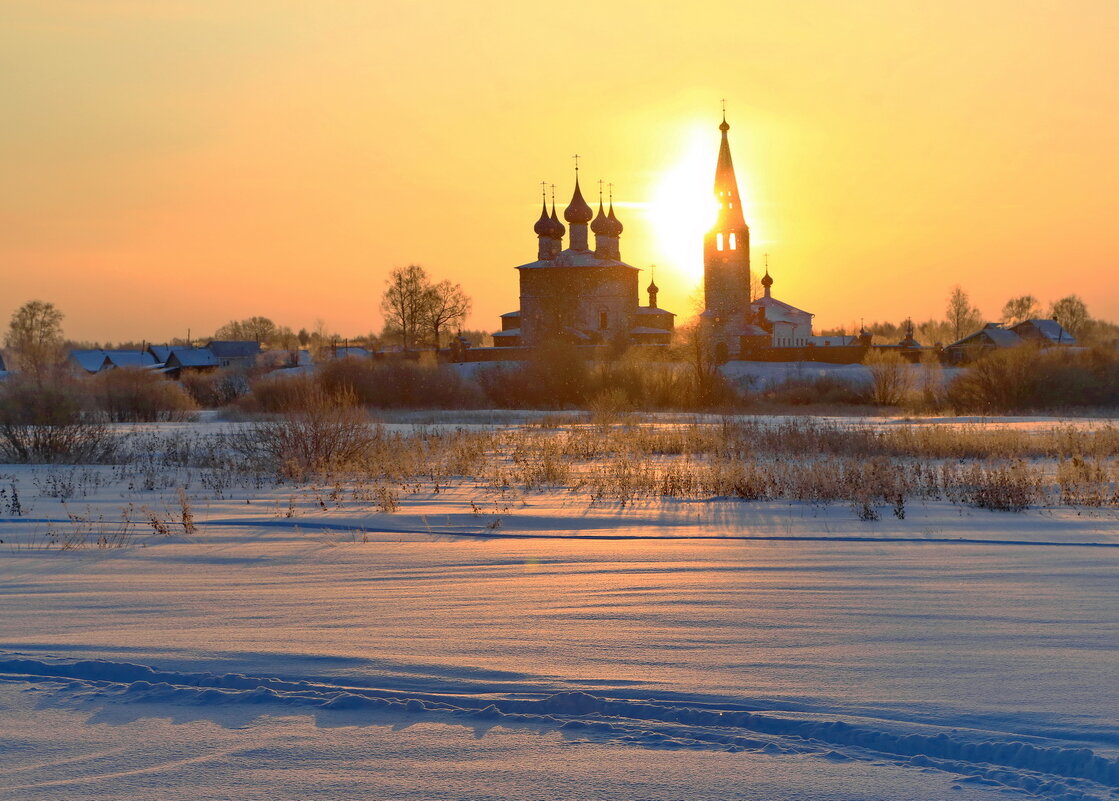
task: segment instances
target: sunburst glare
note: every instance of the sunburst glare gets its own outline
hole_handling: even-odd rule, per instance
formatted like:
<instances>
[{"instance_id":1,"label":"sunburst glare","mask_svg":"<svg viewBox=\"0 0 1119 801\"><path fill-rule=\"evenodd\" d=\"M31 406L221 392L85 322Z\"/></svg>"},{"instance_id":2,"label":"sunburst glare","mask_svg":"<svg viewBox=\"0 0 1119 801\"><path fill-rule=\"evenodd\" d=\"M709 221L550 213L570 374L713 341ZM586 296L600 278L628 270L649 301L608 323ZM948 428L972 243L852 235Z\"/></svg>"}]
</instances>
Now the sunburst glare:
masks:
<instances>
[{"instance_id":1,"label":"sunburst glare","mask_svg":"<svg viewBox=\"0 0 1119 801\"><path fill-rule=\"evenodd\" d=\"M713 181L717 143L713 149L711 132L697 127L687 135L685 147L679 158L662 172L647 213L656 233L662 263L689 282L697 284L703 279L703 236L715 221L718 207L713 194Z\"/></svg>"}]
</instances>

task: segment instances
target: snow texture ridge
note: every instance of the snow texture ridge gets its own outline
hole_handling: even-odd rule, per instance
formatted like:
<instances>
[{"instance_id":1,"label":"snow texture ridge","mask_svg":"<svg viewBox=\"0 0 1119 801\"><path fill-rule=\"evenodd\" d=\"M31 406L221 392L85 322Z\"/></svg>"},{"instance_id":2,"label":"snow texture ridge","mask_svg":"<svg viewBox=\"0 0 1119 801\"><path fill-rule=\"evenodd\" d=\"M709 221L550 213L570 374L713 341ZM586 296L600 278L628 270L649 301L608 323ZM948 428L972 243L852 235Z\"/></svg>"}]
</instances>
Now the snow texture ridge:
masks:
<instances>
[{"instance_id":1,"label":"snow texture ridge","mask_svg":"<svg viewBox=\"0 0 1119 801\"><path fill-rule=\"evenodd\" d=\"M932 732L926 725L905 733L859 722L777 713L713 707L708 701L658 701L607 697L585 692L559 692L532 698L410 693L241 674L183 673L132 663L101 660L61 661L9 655L0 660L0 681L34 683L76 702L122 703L202 708L232 705L264 705L375 716L425 716L441 721L558 730L569 736L649 748L804 753L835 761L888 759L905 765L960 775L964 781L1023 791L1036 797L1075 801L1112 800L1119 790L1119 759L1105 757L1088 748L992 739L980 732L954 729Z\"/></svg>"}]
</instances>

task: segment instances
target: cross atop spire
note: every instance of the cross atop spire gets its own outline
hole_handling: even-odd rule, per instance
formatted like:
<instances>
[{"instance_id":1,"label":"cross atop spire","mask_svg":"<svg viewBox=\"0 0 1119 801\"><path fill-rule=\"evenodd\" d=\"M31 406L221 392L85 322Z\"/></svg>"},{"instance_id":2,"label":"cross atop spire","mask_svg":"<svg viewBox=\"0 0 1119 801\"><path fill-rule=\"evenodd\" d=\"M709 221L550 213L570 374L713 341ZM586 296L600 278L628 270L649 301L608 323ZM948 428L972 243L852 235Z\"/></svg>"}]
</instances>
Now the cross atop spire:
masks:
<instances>
[{"instance_id":1,"label":"cross atop spire","mask_svg":"<svg viewBox=\"0 0 1119 801\"><path fill-rule=\"evenodd\" d=\"M575 163L575 170L577 174L579 170L579 161L580 155L578 154L574 154L573 158Z\"/></svg>"}]
</instances>

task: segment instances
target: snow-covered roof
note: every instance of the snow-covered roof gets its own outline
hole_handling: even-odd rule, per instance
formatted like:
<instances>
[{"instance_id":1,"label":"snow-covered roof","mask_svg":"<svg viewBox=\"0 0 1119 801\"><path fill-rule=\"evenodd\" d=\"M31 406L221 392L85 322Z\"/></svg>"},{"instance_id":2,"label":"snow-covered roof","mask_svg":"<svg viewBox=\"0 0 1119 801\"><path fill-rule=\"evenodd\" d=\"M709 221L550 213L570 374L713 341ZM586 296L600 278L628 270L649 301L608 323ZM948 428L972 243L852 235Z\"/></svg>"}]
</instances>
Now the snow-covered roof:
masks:
<instances>
[{"instance_id":1,"label":"snow-covered roof","mask_svg":"<svg viewBox=\"0 0 1119 801\"><path fill-rule=\"evenodd\" d=\"M539 260L519 266L515 269L532 269L558 267L623 267L637 271L640 269L619 260L598 258L593 251L586 251L567 249L558 253L554 259L546 260Z\"/></svg>"},{"instance_id":2,"label":"snow-covered roof","mask_svg":"<svg viewBox=\"0 0 1119 801\"><path fill-rule=\"evenodd\" d=\"M661 308L652 308L645 306L637 307L636 314L640 315L669 316L676 316L676 314Z\"/></svg>"},{"instance_id":3,"label":"snow-covered roof","mask_svg":"<svg viewBox=\"0 0 1119 801\"><path fill-rule=\"evenodd\" d=\"M255 341L212 341L205 347L220 358L255 358L260 352L260 344Z\"/></svg>"},{"instance_id":4,"label":"snow-covered roof","mask_svg":"<svg viewBox=\"0 0 1119 801\"><path fill-rule=\"evenodd\" d=\"M805 317L811 318L815 315L792 306L771 296L762 296L751 303L751 308L756 310L764 308L766 320L773 322L780 321L798 322Z\"/></svg>"},{"instance_id":5,"label":"snow-covered roof","mask_svg":"<svg viewBox=\"0 0 1119 801\"><path fill-rule=\"evenodd\" d=\"M645 326L638 326L630 329L629 333L635 335L668 335L672 333L670 330Z\"/></svg>"},{"instance_id":6,"label":"snow-covered roof","mask_svg":"<svg viewBox=\"0 0 1119 801\"><path fill-rule=\"evenodd\" d=\"M514 328L501 331L495 332L491 335L496 338L499 337L507 337L520 336L521 332L521 328Z\"/></svg>"},{"instance_id":7,"label":"snow-covered roof","mask_svg":"<svg viewBox=\"0 0 1119 801\"><path fill-rule=\"evenodd\" d=\"M148 349L159 363L165 363L170 355L175 349L175 346L159 345L149 345Z\"/></svg>"},{"instance_id":8,"label":"snow-covered roof","mask_svg":"<svg viewBox=\"0 0 1119 801\"><path fill-rule=\"evenodd\" d=\"M174 348L166 363L171 367L204 367L219 366L218 358L211 350L204 348Z\"/></svg>"},{"instance_id":9,"label":"snow-covered roof","mask_svg":"<svg viewBox=\"0 0 1119 801\"><path fill-rule=\"evenodd\" d=\"M1054 344L1064 344L1069 345L1077 343L1075 337L1056 320L1050 319L1030 319L1014 325L1010 329L1021 336L1029 338L1042 339Z\"/></svg>"},{"instance_id":10,"label":"snow-covered roof","mask_svg":"<svg viewBox=\"0 0 1119 801\"><path fill-rule=\"evenodd\" d=\"M1016 332L992 323L977 331L947 346L949 349L974 344L980 344L985 338L998 347L1013 347L1022 343L1022 339Z\"/></svg>"},{"instance_id":11,"label":"snow-covered roof","mask_svg":"<svg viewBox=\"0 0 1119 801\"><path fill-rule=\"evenodd\" d=\"M107 357L104 350L99 349L70 350L68 358L80 368L90 373L95 373L99 372L107 366L108 362Z\"/></svg>"},{"instance_id":12,"label":"snow-covered roof","mask_svg":"<svg viewBox=\"0 0 1119 801\"><path fill-rule=\"evenodd\" d=\"M111 366L119 368L145 368L154 367L162 363L157 361L155 356L148 351L130 350L107 350L103 352Z\"/></svg>"},{"instance_id":13,"label":"snow-covered roof","mask_svg":"<svg viewBox=\"0 0 1119 801\"><path fill-rule=\"evenodd\" d=\"M520 318L521 314L520 310L516 310L500 315L501 318Z\"/></svg>"}]
</instances>

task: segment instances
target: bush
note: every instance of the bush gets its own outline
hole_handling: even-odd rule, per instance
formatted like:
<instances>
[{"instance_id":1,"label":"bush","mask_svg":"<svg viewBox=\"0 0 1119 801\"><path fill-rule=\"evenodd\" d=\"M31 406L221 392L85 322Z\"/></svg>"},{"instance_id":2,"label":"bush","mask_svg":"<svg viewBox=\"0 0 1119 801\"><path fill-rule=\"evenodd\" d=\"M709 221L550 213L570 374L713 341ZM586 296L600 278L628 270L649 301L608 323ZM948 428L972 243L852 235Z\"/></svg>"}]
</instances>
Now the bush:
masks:
<instances>
[{"instance_id":1,"label":"bush","mask_svg":"<svg viewBox=\"0 0 1119 801\"><path fill-rule=\"evenodd\" d=\"M160 375L150 371L132 368L121 368L103 372L89 379L89 386L95 408L104 413L107 419L114 422L147 422L191 419L197 410L197 405L182 387Z\"/></svg>"},{"instance_id":2,"label":"bush","mask_svg":"<svg viewBox=\"0 0 1119 801\"><path fill-rule=\"evenodd\" d=\"M908 399L913 390L913 372L910 364L896 352L879 349L872 349L866 355L864 363L871 375L870 397L875 404L887 406L896 406Z\"/></svg>"},{"instance_id":3,"label":"bush","mask_svg":"<svg viewBox=\"0 0 1119 801\"><path fill-rule=\"evenodd\" d=\"M573 345L561 342L552 342L535 349L529 360L514 368L490 367L478 371L477 379L485 395L490 402L501 408L567 408L584 405L590 394L590 368L583 352Z\"/></svg>"},{"instance_id":4,"label":"bush","mask_svg":"<svg viewBox=\"0 0 1119 801\"><path fill-rule=\"evenodd\" d=\"M321 366L316 374L316 380L327 393L352 393L357 403L376 408L475 408L481 406L484 400L477 386L462 377L456 369L446 365L429 365L406 361L378 361L356 358L348 358L329 362Z\"/></svg>"},{"instance_id":5,"label":"bush","mask_svg":"<svg viewBox=\"0 0 1119 801\"><path fill-rule=\"evenodd\" d=\"M794 405L825 404L866 404L870 402L870 391L865 387L837 377L827 375L812 377L790 377L766 390L764 396L767 400Z\"/></svg>"},{"instance_id":6,"label":"bush","mask_svg":"<svg viewBox=\"0 0 1119 801\"><path fill-rule=\"evenodd\" d=\"M214 409L229 405L249 392L249 382L244 372L226 369L209 372L199 372L183 371L179 383L198 406L209 409Z\"/></svg>"},{"instance_id":7,"label":"bush","mask_svg":"<svg viewBox=\"0 0 1119 801\"><path fill-rule=\"evenodd\" d=\"M1032 345L994 352L977 361L948 386L947 395L949 402L959 409L968 411L999 412L1056 409L1076 407L1119 407L1119 352L1101 347L1087 351L1073 351L1061 348L1040 350Z\"/></svg>"},{"instance_id":8,"label":"bush","mask_svg":"<svg viewBox=\"0 0 1119 801\"><path fill-rule=\"evenodd\" d=\"M278 419L262 423L237 433L231 438L232 449L254 466L273 470L287 477L301 478L313 473L321 473L359 463L369 455L379 436L371 429L365 412L355 405L353 393L328 393L313 382L295 382L286 407L282 408Z\"/></svg>"},{"instance_id":9,"label":"bush","mask_svg":"<svg viewBox=\"0 0 1119 801\"><path fill-rule=\"evenodd\" d=\"M12 463L94 463L110 461L118 450L122 438L111 432L102 419L83 413L80 390L75 381L64 375L53 375L42 383L23 377L10 378L0 385L0 461Z\"/></svg>"},{"instance_id":10,"label":"bush","mask_svg":"<svg viewBox=\"0 0 1119 801\"><path fill-rule=\"evenodd\" d=\"M318 404L321 399L315 391L317 387L314 377L306 374L291 375L277 374L268 374L250 383L250 393L237 400L237 405L245 411L270 413L274 414L297 411L302 411L305 403Z\"/></svg>"}]
</instances>

